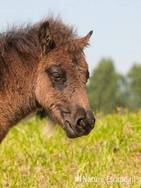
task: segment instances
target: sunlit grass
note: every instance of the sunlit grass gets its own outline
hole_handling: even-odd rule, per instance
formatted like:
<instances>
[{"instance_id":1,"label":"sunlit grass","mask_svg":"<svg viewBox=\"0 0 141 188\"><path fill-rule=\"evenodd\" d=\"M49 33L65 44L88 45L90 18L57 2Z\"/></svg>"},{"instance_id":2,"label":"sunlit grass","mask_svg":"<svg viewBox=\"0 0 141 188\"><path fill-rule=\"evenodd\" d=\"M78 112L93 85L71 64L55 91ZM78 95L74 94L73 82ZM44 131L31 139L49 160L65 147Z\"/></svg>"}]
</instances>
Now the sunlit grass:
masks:
<instances>
[{"instance_id":1,"label":"sunlit grass","mask_svg":"<svg viewBox=\"0 0 141 188\"><path fill-rule=\"evenodd\" d=\"M97 122L95 128L90 135L72 140L67 138L64 132L60 127L56 126L53 134L49 138L45 130L45 122L35 118L29 120L21 123L17 126L10 130L8 135L0 146L0 187L21 188L52 188L93 187L108 187L139 187L141 183L141 113L128 113L124 114L125 115L117 114L105 116L101 115L97 115ZM88 179L83 179L81 183L76 183L74 178L78 175L82 177L93 178L93 182L84 182ZM113 182L108 179L109 177L117 179L123 177L127 179L126 183L117 181ZM98 180L98 182L94 181Z\"/></svg>"}]
</instances>

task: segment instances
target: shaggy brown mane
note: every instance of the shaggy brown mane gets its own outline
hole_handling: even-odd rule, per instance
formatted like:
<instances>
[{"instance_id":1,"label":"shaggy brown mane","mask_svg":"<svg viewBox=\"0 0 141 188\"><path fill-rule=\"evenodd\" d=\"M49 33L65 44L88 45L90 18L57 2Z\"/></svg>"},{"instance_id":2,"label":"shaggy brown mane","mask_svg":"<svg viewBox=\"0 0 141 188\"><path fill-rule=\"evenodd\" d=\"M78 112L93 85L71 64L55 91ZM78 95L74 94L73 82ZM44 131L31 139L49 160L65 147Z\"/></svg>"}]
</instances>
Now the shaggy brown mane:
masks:
<instances>
[{"instance_id":1,"label":"shaggy brown mane","mask_svg":"<svg viewBox=\"0 0 141 188\"><path fill-rule=\"evenodd\" d=\"M59 19L52 17L47 17L47 18L37 23L32 25L28 25L25 27L14 27L10 30L1 34L0 35L0 56L4 56L3 55L7 50L8 49L14 49L21 55L26 55L35 57L37 53L39 53L40 48L38 36L38 30L41 24L42 24L47 21L49 22L50 28L52 35L57 47L63 45L61 44L67 43L70 39L74 39L77 36L76 33L72 27L63 23L61 19Z\"/></svg>"}]
</instances>

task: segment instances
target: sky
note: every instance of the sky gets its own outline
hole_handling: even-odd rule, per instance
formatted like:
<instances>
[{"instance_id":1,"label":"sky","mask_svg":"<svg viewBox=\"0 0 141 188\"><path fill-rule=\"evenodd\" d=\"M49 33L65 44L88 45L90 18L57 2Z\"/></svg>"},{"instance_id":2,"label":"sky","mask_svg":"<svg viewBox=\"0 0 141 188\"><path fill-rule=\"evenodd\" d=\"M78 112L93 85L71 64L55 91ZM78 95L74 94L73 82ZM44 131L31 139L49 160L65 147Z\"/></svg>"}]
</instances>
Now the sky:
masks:
<instances>
[{"instance_id":1,"label":"sky","mask_svg":"<svg viewBox=\"0 0 141 188\"><path fill-rule=\"evenodd\" d=\"M83 36L91 30L95 31L90 41L90 46L85 50L86 54L86 58L91 72L97 65L99 61L103 58L110 58L113 60L118 71L122 73L126 73L132 65L134 63L141 63L141 0L67 0L69 1L61 0L24 0L20 1L16 0L0 0L0 32L5 31L9 25L17 25L31 22L34 23L45 17L49 14L56 16L60 15L64 22L68 24L72 25L76 28L79 35Z\"/></svg>"}]
</instances>

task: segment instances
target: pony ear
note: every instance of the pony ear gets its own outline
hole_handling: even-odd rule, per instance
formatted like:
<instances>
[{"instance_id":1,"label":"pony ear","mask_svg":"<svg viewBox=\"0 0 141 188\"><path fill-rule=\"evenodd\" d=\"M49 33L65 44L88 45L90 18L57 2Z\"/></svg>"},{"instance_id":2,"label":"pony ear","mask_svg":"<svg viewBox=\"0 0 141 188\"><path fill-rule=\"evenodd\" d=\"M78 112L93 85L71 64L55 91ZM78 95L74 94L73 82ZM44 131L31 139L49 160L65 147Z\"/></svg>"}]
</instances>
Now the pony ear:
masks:
<instances>
[{"instance_id":1,"label":"pony ear","mask_svg":"<svg viewBox=\"0 0 141 188\"><path fill-rule=\"evenodd\" d=\"M89 40L90 38L93 33L93 31L90 31L86 36L76 39L72 40L68 43L65 44L64 47L65 50L71 52L79 51L83 51L83 49L89 45Z\"/></svg>"},{"instance_id":2,"label":"pony ear","mask_svg":"<svg viewBox=\"0 0 141 188\"><path fill-rule=\"evenodd\" d=\"M42 50L42 54L46 54L56 46L50 31L49 24L49 22L47 21L45 22L43 22L40 27L39 30L38 34L39 40Z\"/></svg>"},{"instance_id":3,"label":"pony ear","mask_svg":"<svg viewBox=\"0 0 141 188\"><path fill-rule=\"evenodd\" d=\"M91 36L93 33L93 31L90 31L87 35L77 40L76 42L81 49L82 49L88 45L89 45L89 40Z\"/></svg>"}]
</instances>

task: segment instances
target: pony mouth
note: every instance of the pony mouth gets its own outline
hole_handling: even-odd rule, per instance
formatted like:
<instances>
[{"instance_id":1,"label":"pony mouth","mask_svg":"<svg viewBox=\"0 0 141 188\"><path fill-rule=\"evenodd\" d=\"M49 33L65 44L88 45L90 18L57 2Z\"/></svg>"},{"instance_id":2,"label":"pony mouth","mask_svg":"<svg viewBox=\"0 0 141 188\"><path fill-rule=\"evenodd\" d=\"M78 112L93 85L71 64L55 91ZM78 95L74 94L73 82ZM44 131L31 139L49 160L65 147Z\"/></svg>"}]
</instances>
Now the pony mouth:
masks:
<instances>
[{"instance_id":1,"label":"pony mouth","mask_svg":"<svg viewBox=\"0 0 141 188\"><path fill-rule=\"evenodd\" d=\"M64 128L65 131L67 136L70 138L74 138L78 137L76 133L75 132L75 131L69 121L65 121Z\"/></svg>"},{"instance_id":2,"label":"pony mouth","mask_svg":"<svg viewBox=\"0 0 141 188\"><path fill-rule=\"evenodd\" d=\"M79 132L73 128L73 127L69 121L65 121L64 128L64 129L66 133L67 137L71 138L75 138L83 136L89 134L90 131L85 131L87 132L83 131L79 131Z\"/></svg>"}]
</instances>

